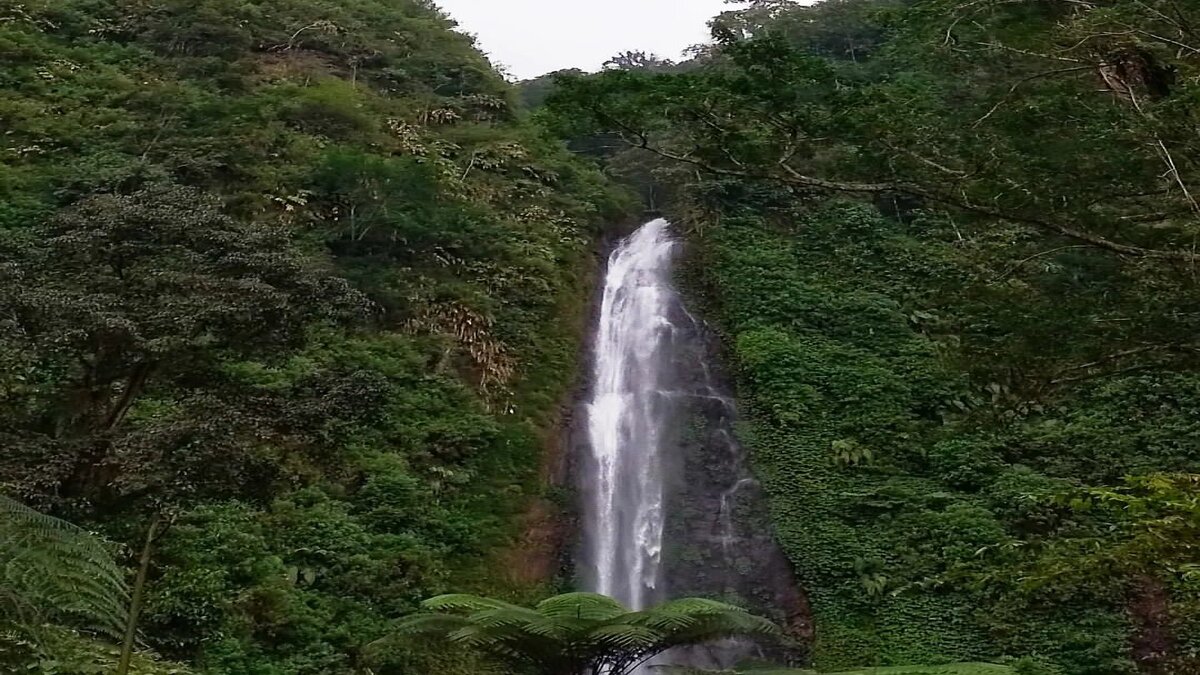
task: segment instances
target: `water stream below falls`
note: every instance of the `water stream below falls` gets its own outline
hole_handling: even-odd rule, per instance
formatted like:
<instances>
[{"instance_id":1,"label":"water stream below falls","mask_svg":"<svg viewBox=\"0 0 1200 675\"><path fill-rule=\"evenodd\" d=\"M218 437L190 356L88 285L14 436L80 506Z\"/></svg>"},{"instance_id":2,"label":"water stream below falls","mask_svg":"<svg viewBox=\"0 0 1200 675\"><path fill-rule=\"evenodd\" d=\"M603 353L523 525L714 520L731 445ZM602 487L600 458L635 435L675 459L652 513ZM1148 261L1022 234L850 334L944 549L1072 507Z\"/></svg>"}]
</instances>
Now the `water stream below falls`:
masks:
<instances>
[{"instance_id":1,"label":"water stream below falls","mask_svg":"<svg viewBox=\"0 0 1200 675\"><path fill-rule=\"evenodd\" d=\"M649 222L617 243L608 260L592 344L592 361L576 459L578 483L582 494L580 569L584 588L615 598L632 609L643 609L674 596L699 595L733 601L793 627L807 623L807 607L793 580L790 567L774 541L758 483L751 477L734 429L735 403L716 366L717 342L711 330L688 312L671 279L680 246L665 219ZM751 652L727 645L671 655L674 662L723 668Z\"/></svg>"}]
</instances>

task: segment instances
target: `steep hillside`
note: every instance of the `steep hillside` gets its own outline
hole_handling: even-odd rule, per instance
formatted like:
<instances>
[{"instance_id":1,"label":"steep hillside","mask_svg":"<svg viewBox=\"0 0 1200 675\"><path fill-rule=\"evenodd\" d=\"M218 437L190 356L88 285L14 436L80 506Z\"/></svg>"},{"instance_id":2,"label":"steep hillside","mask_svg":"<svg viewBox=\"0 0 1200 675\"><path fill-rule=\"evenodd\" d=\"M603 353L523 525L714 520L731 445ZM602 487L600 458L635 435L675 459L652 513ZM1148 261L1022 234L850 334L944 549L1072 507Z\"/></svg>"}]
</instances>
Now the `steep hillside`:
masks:
<instances>
[{"instance_id":1,"label":"steep hillside","mask_svg":"<svg viewBox=\"0 0 1200 675\"><path fill-rule=\"evenodd\" d=\"M514 119L511 89L440 12L421 1L208 0L36 0L0 7L0 440L0 484L4 492L127 544L121 561L133 567L149 527L156 525L140 630L147 648L204 672L294 675L365 672L364 647L423 597L453 588L508 593L490 560L516 533L517 514L539 489L538 468L560 399L572 376L595 228L621 217L627 200L540 132ZM395 652L377 660L374 673L480 672L461 663L430 662L424 653ZM41 672L111 672L104 650L60 652ZM4 643L5 672L37 657L30 645Z\"/></svg>"}]
</instances>

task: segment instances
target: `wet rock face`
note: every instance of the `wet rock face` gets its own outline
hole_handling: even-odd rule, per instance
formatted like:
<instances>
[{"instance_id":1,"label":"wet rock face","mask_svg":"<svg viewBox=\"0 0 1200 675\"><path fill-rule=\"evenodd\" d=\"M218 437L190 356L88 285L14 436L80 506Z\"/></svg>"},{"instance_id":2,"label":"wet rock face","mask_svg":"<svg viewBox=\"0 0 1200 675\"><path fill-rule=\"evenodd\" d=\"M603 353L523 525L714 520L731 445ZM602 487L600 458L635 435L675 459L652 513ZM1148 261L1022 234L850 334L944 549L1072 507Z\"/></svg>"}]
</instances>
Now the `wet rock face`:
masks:
<instances>
[{"instance_id":1,"label":"wet rock face","mask_svg":"<svg viewBox=\"0 0 1200 675\"><path fill-rule=\"evenodd\" d=\"M789 644L763 651L735 645L717 645L691 654L692 664L705 667L729 667L741 659L757 658L794 665L804 664L813 629L807 599L796 584L790 563L775 541L763 492L751 472L746 452L737 439L737 411L730 384L719 365L720 345L715 333L702 321L688 314L682 303L678 306L673 369L679 379L677 386L681 394L678 404L674 445L667 454L677 463L668 473L665 546L664 574L671 596L705 596L729 601L775 620L786 628Z\"/></svg>"}]
</instances>

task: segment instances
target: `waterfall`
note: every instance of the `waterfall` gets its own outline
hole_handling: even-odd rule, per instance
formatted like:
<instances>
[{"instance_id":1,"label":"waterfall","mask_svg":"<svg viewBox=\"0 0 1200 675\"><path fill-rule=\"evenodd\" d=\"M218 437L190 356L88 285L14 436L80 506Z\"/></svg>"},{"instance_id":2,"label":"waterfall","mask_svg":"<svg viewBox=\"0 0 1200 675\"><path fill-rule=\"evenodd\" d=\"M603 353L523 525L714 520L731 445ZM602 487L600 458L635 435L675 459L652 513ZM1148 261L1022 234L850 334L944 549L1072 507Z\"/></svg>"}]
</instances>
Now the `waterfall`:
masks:
<instances>
[{"instance_id":1,"label":"waterfall","mask_svg":"<svg viewBox=\"0 0 1200 675\"><path fill-rule=\"evenodd\" d=\"M678 595L730 598L803 633L808 625L807 601L794 584L790 565L774 540L758 482L751 475L745 453L734 432L737 411L729 388L719 371L717 337L703 321L691 316L672 284L672 268L678 247L666 220L651 221L619 242L609 257L592 345L592 369L579 427L578 480L582 495L580 568L585 589L612 597L635 611ZM690 649L677 649L663 659L674 664L721 670L762 652L748 644L725 641ZM790 653L778 652L777 661L794 662Z\"/></svg>"},{"instance_id":2,"label":"waterfall","mask_svg":"<svg viewBox=\"0 0 1200 675\"><path fill-rule=\"evenodd\" d=\"M613 597L632 609L642 609L660 599L664 525L664 479L663 434L669 413L663 392L669 358L667 352L672 333L671 310L677 303L669 280L675 245L665 219L651 221L620 242L609 259L595 340L591 399L587 405L587 432L591 466L583 512L584 564L590 574L591 590Z\"/></svg>"}]
</instances>

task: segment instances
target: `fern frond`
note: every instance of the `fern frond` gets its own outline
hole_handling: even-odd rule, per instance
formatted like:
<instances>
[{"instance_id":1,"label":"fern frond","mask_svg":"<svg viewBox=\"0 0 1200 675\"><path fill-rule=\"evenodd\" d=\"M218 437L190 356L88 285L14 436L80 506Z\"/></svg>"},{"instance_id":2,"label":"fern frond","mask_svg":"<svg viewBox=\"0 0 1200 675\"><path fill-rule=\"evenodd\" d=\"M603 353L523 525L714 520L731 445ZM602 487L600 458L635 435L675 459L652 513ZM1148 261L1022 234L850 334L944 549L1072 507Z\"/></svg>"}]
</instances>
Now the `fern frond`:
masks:
<instances>
[{"instance_id":1,"label":"fern frond","mask_svg":"<svg viewBox=\"0 0 1200 675\"><path fill-rule=\"evenodd\" d=\"M447 594L428 599L421 604L423 609L435 612L476 612L490 609L511 608L519 608L518 606L498 600L467 594Z\"/></svg>"},{"instance_id":2,"label":"fern frond","mask_svg":"<svg viewBox=\"0 0 1200 675\"><path fill-rule=\"evenodd\" d=\"M728 612L746 613L743 608L726 603L706 598L683 598L669 601L655 608L655 611L673 612L689 614L718 614Z\"/></svg>"},{"instance_id":3,"label":"fern frond","mask_svg":"<svg viewBox=\"0 0 1200 675\"><path fill-rule=\"evenodd\" d=\"M684 613L667 611L660 609L655 610L632 613L623 617L621 621L628 624L645 626L650 628L669 632L682 631L695 627L698 621L697 617Z\"/></svg>"},{"instance_id":4,"label":"fern frond","mask_svg":"<svg viewBox=\"0 0 1200 675\"><path fill-rule=\"evenodd\" d=\"M21 618L20 608L33 609L39 619L71 627L91 629L114 636L120 635L127 617L129 594L123 571L116 563L108 544L79 527L35 510L7 497L0 496L0 604L7 616L18 616L10 624L27 630L34 624Z\"/></svg>"},{"instance_id":5,"label":"fern frond","mask_svg":"<svg viewBox=\"0 0 1200 675\"><path fill-rule=\"evenodd\" d=\"M661 642L664 634L646 627L627 624L610 624L601 626L589 632L588 637L597 646L636 653L653 647Z\"/></svg>"},{"instance_id":6,"label":"fern frond","mask_svg":"<svg viewBox=\"0 0 1200 675\"><path fill-rule=\"evenodd\" d=\"M564 594L549 598L539 603L536 607L536 611L545 616L553 618L574 618L589 621L608 621L625 614L628 610L615 600L601 594L577 592Z\"/></svg>"}]
</instances>

